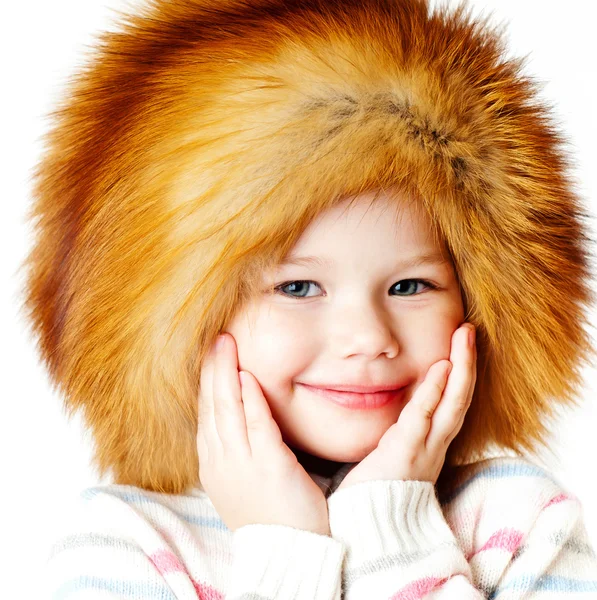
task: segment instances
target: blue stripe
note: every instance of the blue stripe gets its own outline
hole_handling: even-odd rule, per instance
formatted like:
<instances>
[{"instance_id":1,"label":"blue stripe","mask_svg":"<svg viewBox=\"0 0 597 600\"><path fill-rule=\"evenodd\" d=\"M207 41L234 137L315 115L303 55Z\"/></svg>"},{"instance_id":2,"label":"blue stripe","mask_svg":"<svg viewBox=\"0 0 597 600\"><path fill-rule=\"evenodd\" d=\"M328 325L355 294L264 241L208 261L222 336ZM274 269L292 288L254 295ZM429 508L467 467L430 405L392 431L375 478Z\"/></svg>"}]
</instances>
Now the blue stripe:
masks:
<instances>
[{"instance_id":1,"label":"blue stripe","mask_svg":"<svg viewBox=\"0 0 597 600\"><path fill-rule=\"evenodd\" d=\"M510 582L500 587L488 596L488 600L492 600L503 591L513 588L517 592L531 591L566 592L593 592L597 591L597 580L580 580L557 576L545 575L538 577L530 574L517 577Z\"/></svg>"},{"instance_id":2,"label":"blue stripe","mask_svg":"<svg viewBox=\"0 0 597 600\"><path fill-rule=\"evenodd\" d=\"M60 587L52 597L52 600L63 600L67 598L72 594L85 590L105 591L123 598L131 598L135 599L140 598L155 600L176 600L176 596L168 586L143 582L128 581L87 576L82 576L67 582Z\"/></svg>"},{"instance_id":3,"label":"blue stripe","mask_svg":"<svg viewBox=\"0 0 597 600\"><path fill-rule=\"evenodd\" d=\"M102 487L100 486L86 489L80 493L81 498L88 501L100 494L106 494L111 495L129 504L143 504L156 505L162 508L169 510L183 520L193 525L202 527L215 529L227 532L229 530L221 518L204 517L200 516L186 514L163 504L159 501L138 491L132 486L120 486L132 491L125 491L112 487Z\"/></svg>"},{"instance_id":4,"label":"blue stripe","mask_svg":"<svg viewBox=\"0 0 597 600\"><path fill-rule=\"evenodd\" d=\"M550 475L543 469L537 466L524 462L520 461L514 464L495 464L485 469L483 469L468 479L462 484L441 498L440 503L443 507L451 502L470 485L477 480L483 478L490 478L495 479L517 477L537 477L550 480L557 485L560 483Z\"/></svg>"}]
</instances>

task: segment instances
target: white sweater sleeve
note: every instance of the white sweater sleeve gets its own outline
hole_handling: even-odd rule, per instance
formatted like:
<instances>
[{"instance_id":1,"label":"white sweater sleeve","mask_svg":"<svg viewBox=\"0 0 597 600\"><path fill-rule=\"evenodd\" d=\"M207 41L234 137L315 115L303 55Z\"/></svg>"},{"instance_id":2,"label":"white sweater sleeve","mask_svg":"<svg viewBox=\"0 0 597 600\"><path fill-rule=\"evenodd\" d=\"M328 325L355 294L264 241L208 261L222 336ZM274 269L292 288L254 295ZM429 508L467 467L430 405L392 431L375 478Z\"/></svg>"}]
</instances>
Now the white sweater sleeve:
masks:
<instances>
[{"instance_id":1,"label":"white sweater sleeve","mask_svg":"<svg viewBox=\"0 0 597 600\"><path fill-rule=\"evenodd\" d=\"M119 497L116 493L98 492L81 503L79 514L73 517L70 530L55 544L45 567L42 589L44 598L55 600L194 600L201 597L216 600L236 600L253 598L276 600L340 600L342 564L345 550L342 544L331 537L283 526L271 525L246 525L232 533L218 520L199 515L182 515L177 505L163 506L150 495L126 485L127 493Z\"/></svg>"},{"instance_id":2,"label":"white sweater sleeve","mask_svg":"<svg viewBox=\"0 0 597 600\"><path fill-rule=\"evenodd\" d=\"M331 535L346 546L347 550L344 578L346 589L344 600L376 600L384 598L423 598L435 590L442 589L433 598L468 600L481 600L486 597L473 585L470 567L444 517L432 482L377 480L356 484L334 492L328 499Z\"/></svg>"}]
</instances>

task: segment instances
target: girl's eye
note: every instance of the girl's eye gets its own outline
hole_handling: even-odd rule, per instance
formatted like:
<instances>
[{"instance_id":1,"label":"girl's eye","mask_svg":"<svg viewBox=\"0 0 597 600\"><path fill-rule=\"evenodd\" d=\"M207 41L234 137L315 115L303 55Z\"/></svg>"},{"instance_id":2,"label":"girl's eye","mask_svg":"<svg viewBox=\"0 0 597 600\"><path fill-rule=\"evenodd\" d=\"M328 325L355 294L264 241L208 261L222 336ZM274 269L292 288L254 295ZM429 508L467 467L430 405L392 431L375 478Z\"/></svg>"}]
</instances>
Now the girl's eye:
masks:
<instances>
[{"instance_id":1,"label":"girl's eye","mask_svg":"<svg viewBox=\"0 0 597 600\"><path fill-rule=\"evenodd\" d=\"M313 297L305 293L311 284L320 287L314 281L304 280L298 280L280 284L274 288L275 292L285 296L289 296L295 298L300 298ZM436 285L427 280L419 279L405 279L396 283L393 288L403 293L395 294L401 296L410 296L419 294L408 294L403 292L415 289L417 284L421 284L432 290L439 289Z\"/></svg>"},{"instance_id":2,"label":"girl's eye","mask_svg":"<svg viewBox=\"0 0 597 600\"><path fill-rule=\"evenodd\" d=\"M404 292L409 289L413 290L413 285L408 284L414 284L414 289L416 289L417 284L421 284L427 288L433 290L437 290L438 286L427 280L421 279L407 279L397 282L394 287L395 289L399 289L399 291ZM407 295L420 295L418 294L404 294ZM402 295L401 293L396 295Z\"/></svg>"},{"instance_id":3,"label":"girl's eye","mask_svg":"<svg viewBox=\"0 0 597 600\"><path fill-rule=\"evenodd\" d=\"M308 286L312 284L317 285L315 282L309 281L299 280L285 283L278 286L274 288L277 293L282 293L282 295L301 298L310 297L303 293L308 289ZM282 290L286 288L288 292ZM296 293L298 295L293 295Z\"/></svg>"}]
</instances>

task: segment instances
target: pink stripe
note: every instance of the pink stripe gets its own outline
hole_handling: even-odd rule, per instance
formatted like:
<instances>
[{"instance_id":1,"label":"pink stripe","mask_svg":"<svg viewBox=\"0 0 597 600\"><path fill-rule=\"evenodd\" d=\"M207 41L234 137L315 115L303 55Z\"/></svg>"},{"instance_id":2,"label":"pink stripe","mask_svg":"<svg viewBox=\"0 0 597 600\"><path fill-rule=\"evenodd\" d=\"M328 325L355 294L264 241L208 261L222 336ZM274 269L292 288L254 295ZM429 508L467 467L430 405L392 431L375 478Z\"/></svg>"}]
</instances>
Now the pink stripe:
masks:
<instances>
[{"instance_id":1,"label":"pink stripe","mask_svg":"<svg viewBox=\"0 0 597 600\"><path fill-rule=\"evenodd\" d=\"M552 504L556 504L567 500L572 500L577 498L565 493L561 493L550 500L544 507L545 508L552 505Z\"/></svg>"},{"instance_id":2,"label":"pink stripe","mask_svg":"<svg viewBox=\"0 0 597 600\"><path fill-rule=\"evenodd\" d=\"M418 600L436 588L444 584L447 580L447 578L426 577L422 579L412 582L399 591L391 597L391 600Z\"/></svg>"},{"instance_id":3,"label":"pink stripe","mask_svg":"<svg viewBox=\"0 0 597 600\"><path fill-rule=\"evenodd\" d=\"M224 600L224 594L220 592L211 586L207 584L202 584L192 579L191 580L197 594L198 600Z\"/></svg>"},{"instance_id":4,"label":"pink stripe","mask_svg":"<svg viewBox=\"0 0 597 600\"><path fill-rule=\"evenodd\" d=\"M176 555L170 551L166 550L159 550L148 557L150 558L162 576L163 575L172 572L182 572L186 573L186 570Z\"/></svg>"},{"instance_id":5,"label":"pink stripe","mask_svg":"<svg viewBox=\"0 0 597 600\"><path fill-rule=\"evenodd\" d=\"M172 552L168 550L159 550L149 557L162 576L168 573L174 573L181 572L187 574L194 587L199 600L224 600L224 594L212 586L198 582L189 575L177 556Z\"/></svg>"},{"instance_id":6,"label":"pink stripe","mask_svg":"<svg viewBox=\"0 0 597 600\"><path fill-rule=\"evenodd\" d=\"M467 561L478 553L495 548L503 550L513 554L520 545L524 534L518 530L505 528L507 529L501 529L495 532L480 549L474 552L467 557Z\"/></svg>"}]
</instances>

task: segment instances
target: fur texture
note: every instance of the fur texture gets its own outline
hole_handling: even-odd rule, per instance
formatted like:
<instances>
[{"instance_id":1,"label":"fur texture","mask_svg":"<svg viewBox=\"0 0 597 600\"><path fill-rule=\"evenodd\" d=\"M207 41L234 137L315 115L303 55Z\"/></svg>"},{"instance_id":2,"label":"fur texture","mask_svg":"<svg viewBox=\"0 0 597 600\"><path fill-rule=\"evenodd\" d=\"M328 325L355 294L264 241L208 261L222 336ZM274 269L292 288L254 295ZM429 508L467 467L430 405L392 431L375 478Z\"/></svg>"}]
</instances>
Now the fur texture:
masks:
<instances>
[{"instance_id":1,"label":"fur texture","mask_svg":"<svg viewBox=\"0 0 597 600\"><path fill-rule=\"evenodd\" d=\"M544 443L557 406L575 404L583 362L595 360L586 312L593 300L584 214L568 173L563 139L538 97L536 83L522 74L523 60L506 58L500 32L471 16L467 6L431 11L423 0L154 0L138 13L121 16L118 30L102 34L86 65L74 75L62 102L53 112L45 149L34 175L34 201L28 218L35 221L36 241L28 257L24 310L38 341L39 352L70 413L80 409L95 438L98 473L112 472L115 482L176 494L199 482L196 442L199 371L205 352L239 306L254 294L260 270L282 258L317 214L348 195L371 189L405 188L424 205L449 247L466 300L466 318L477 326L479 374L474 398L461 430L447 452L446 467L477 460L491 447L533 452Z\"/></svg>"}]
</instances>

